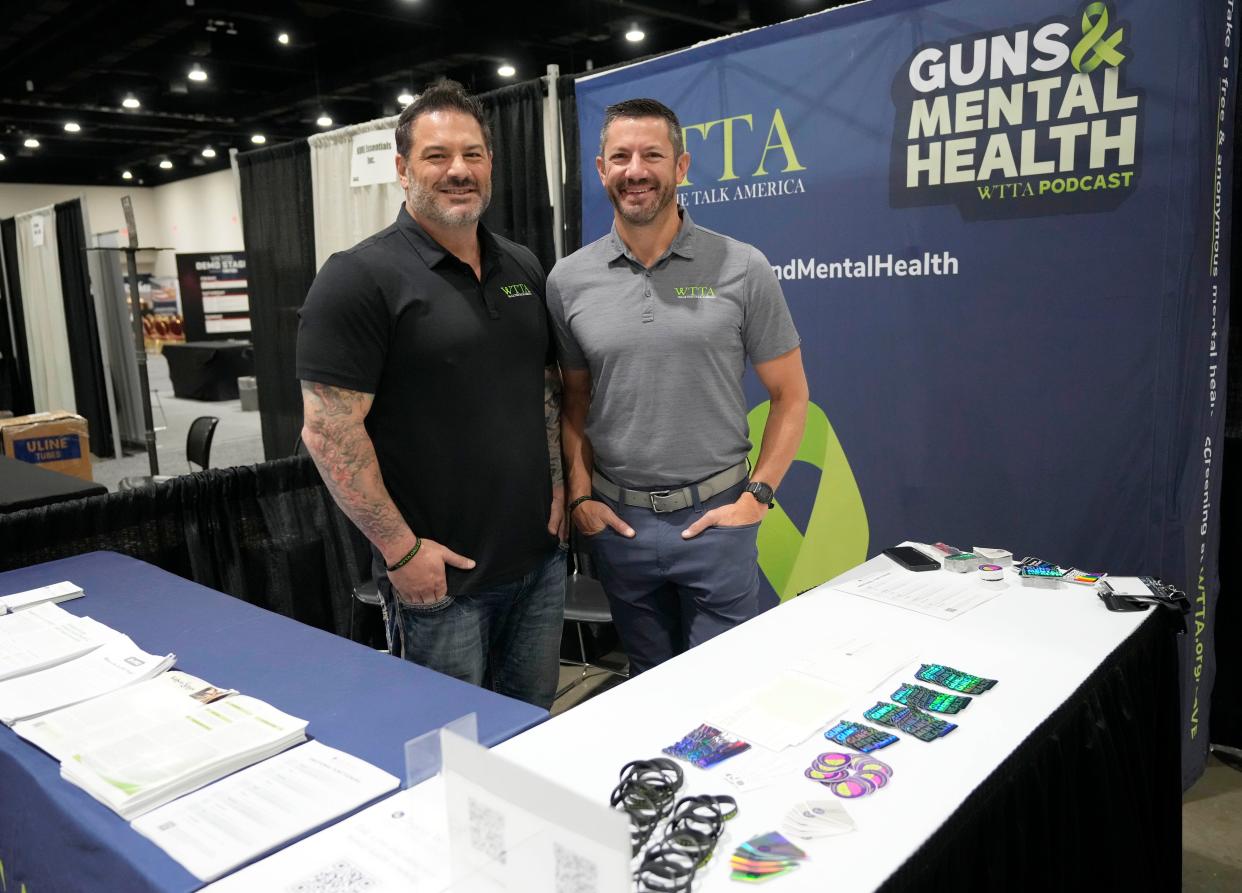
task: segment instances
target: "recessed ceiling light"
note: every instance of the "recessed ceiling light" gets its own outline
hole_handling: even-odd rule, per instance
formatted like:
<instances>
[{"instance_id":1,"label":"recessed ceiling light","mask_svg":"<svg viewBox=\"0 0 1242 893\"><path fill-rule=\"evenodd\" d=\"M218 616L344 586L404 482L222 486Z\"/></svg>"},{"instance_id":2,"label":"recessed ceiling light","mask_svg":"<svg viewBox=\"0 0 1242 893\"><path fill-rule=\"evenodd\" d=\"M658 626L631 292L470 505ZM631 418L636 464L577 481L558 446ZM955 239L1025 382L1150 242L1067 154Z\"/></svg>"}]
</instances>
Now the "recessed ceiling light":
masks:
<instances>
[{"instance_id":1,"label":"recessed ceiling light","mask_svg":"<svg viewBox=\"0 0 1242 893\"><path fill-rule=\"evenodd\" d=\"M411 104L415 98L408 90L404 90L397 96L397 101L403 106Z\"/></svg>"},{"instance_id":2,"label":"recessed ceiling light","mask_svg":"<svg viewBox=\"0 0 1242 893\"><path fill-rule=\"evenodd\" d=\"M251 142L257 144L263 144L267 141L265 135L258 133L251 135Z\"/></svg>"},{"instance_id":3,"label":"recessed ceiling light","mask_svg":"<svg viewBox=\"0 0 1242 893\"><path fill-rule=\"evenodd\" d=\"M636 23L633 23L625 34L625 39L630 42L633 43L641 42L645 37L645 33L640 29Z\"/></svg>"},{"instance_id":4,"label":"recessed ceiling light","mask_svg":"<svg viewBox=\"0 0 1242 893\"><path fill-rule=\"evenodd\" d=\"M165 170L169 170L173 168L173 164L171 160L165 158L159 162L159 167Z\"/></svg>"},{"instance_id":5,"label":"recessed ceiling light","mask_svg":"<svg viewBox=\"0 0 1242 893\"><path fill-rule=\"evenodd\" d=\"M333 120L330 116L325 113L321 113L316 120L317 125L324 128L332 126Z\"/></svg>"},{"instance_id":6,"label":"recessed ceiling light","mask_svg":"<svg viewBox=\"0 0 1242 893\"><path fill-rule=\"evenodd\" d=\"M7 160L7 159L3 152L0 152L0 162L3 162Z\"/></svg>"},{"instance_id":7,"label":"recessed ceiling light","mask_svg":"<svg viewBox=\"0 0 1242 893\"><path fill-rule=\"evenodd\" d=\"M497 70L497 74L502 77L513 77L516 73L514 66L508 63L502 63Z\"/></svg>"},{"instance_id":8,"label":"recessed ceiling light","mask_svg":"<svg viewBox=\"0 0 1242 893\"><path fill-rule=\"evenodd\" d=\"M288 45L290 42L290 35L286 32L280 32L276 38L277 42L282 45Z\"/></svg>"},{"instance_id":9,"label":"recessed ceiling light","mask_svg":"<svg viewBox=\"0 0 1242 893\"><path fill-rule=\"evenodd\" d=\"M80 132L81 128L80 125L72 121L70 121L65 123L63 127L66 132L75 133Z\"/></svg>"},{"instance_id":10,"label":"recessed ceiling light","mask_svg":"<svg viewBox=\"0 0 1242 893\"><path fill-rule=\"evenodd\" d=\"M25 138L23 145L27 148L32 148L30 149L38 148L40 144L39 140L33 137Z\"/></svg>"},{"instance_id":11,"label":"recessed ceiling light","mask_svg":"<svg viewBox=\"0 0 1242 893\"><path fill-rule=\"evenodd\" d=\"M208 75L197 62L195 63L188 73L188 78L193 81L199 82L203 82L208 79Z\"/></svg>"},{"instance_id":12,"label":"recessed ceiling light","mask_svg":"<svg viewBox=\"0 0 1242 893\"><path fill-rule=\"evenodd\" d=\"M208 158L214 158L217 154L215 148L208 146L203 149L201 153L203 157Z\"/></svg>"},{"instance_id":13,"label":"recessed ceiling light","mask_svg":"<svg viewBox=\"0 0 1242 893\"><path fill-rule=\"evenodd\" d=\"M140 101L130 92L122 101L123 107L130 109L138 109L141 105Z\"/></svg>"},{"instance_id":14,"label":"recessed ceiling light","mask_svg":"<svg viewBox=\"0 0 1242 893\"><path fill-rule=\"evenodd\" d=\"M133 177L132 171L126 170L121 173L121 178L125 180L131 180Z\"/></svg>"}]
</instances>

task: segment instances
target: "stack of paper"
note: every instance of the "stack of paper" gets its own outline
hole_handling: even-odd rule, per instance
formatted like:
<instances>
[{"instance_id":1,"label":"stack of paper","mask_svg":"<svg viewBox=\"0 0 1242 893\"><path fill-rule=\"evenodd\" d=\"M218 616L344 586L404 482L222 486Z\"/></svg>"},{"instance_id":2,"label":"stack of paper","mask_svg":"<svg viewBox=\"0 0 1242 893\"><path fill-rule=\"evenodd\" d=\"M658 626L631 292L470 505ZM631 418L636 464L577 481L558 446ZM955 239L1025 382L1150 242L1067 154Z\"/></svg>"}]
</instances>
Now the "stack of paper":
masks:
<instances>
[{"instance_id":1,"label":"stack of paper","mask_svg":"<svg viewBox=\"0 0 1242 893\"><path fill-rule=\"evenodd\" d=\"M255 698L239 695L174 715L145 713L128 716L125 732L110 740L89 740L61 764L61 775L128 820L211 782L267 758L305 740L306 721L288 715Z\"/></svg>"},{"instance_id":2,"label":"stack of paper","mask_svg":"<svg viewBox=\"0 0 1242 893\"><path fill-rule=\"evenodd\" d=\"M77 617L52 604L42 604L0 617L0 681L44 669L88 653L104 643L121 635L116 631L87 617Z\"/></svg>"},{"instance_id":3,"label":"stack of paper","mask_svg":"<svg viewBox=\"0 0 1242 893\"><path fill-rule=\"evenodd\" d=\"M147 722L156 717L172 718L237 692L232 690L219 689L196 677L174 670L96 698L29 720L18 722L13 726L14 732L62 762L86 748L89 742L109 741L121 737L133 729L135 721Z\"/></svg>"},{"instance_id":4,"label":"stack of paper","mask_svg":"<svg viewBox=\"0 0 1242 893\"><path fill-rule=\"evenodd\" d=\"M175 662L175 655L155 656L142 651L127 636L119 635L88 654L47 669L0 682L0 720L8 726L17 721L73 705L150 678L169 668Z\"/></svg>"},{"instance_id":5,"label":"stack of paper","mask_svg":"<svg viewBox=\"0 0 1242 893\"><path fill-rule=\"evenodd\" d=\"M211 881L271 849L348 812L399 786L397 778L351 755L312 741L244 770L150 812L132 822L134 829L155 843L202 881Z\"/></svg>"},{"instance_id":6,"label":"stack of paper","mask_svg":"<svg viewBox=\"0 0 1242 893\"><path fill-rule=\"evenodd\" d=\"M778 751L806 740L819 728L848 708L855 694L818 678L786 669L772 680L739 693L708 710L705 718L707 722L755 744Z\"/></svg>"},{"instance_id":7,"label":"stack of paper","mask_svg":"<svg viewBox=\"0 0 1242 893\"><path fill-rule=\"evenodd\" d=\"M85 594L81 588L69 581L64 581L50 585L9 595L0 596L0 616L10 611L16 611L44 603L56 603L81 597Z\"/></svg>"}]
</instances>

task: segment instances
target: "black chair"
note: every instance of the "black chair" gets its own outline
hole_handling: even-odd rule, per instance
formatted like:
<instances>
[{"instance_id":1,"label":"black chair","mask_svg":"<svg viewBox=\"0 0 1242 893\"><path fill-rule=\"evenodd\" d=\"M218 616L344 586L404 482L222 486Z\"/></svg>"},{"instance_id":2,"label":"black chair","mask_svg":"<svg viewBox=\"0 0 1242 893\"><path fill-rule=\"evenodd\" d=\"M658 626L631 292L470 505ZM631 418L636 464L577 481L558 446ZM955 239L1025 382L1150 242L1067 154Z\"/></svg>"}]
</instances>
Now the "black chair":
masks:
<instances>
[{"instance_id":1,"label":"black chair","mask_svg":"<svg viewBox=\"0 0 1242 893\"><path fill-rule=\"evenodd\" d=\"M555 697L559 698L591 677L590 670L595 670L628 679L628 671L589 662L583 628L583 624L612 624L610 607L606 595L599 581L581 571L586 562L577 560L573 571L566 580L566 592L564 620L575 624L579 647L580 661L561 659L561 665L582 667L581 675L558 690ZM575 532L571 537L571 546L576 538ZM578 554L575 550L570 557L577 558Z\"/></svg>"},{"instance_id":2,"label":"black chair","mask_svg":"<svg viewBox=\"0 0 1242 893\"><path fill-rule=\"evenodd\" d=\"M201 470L206 470L209 466L210 451L216 428L220 420L212 415L195 418L187 432L186 451L187 462L199 465ZM123 491L160 483L172 479L172 475L144 475L125 477L119 482L118 489Z\"/></svg>"}]
</instances>

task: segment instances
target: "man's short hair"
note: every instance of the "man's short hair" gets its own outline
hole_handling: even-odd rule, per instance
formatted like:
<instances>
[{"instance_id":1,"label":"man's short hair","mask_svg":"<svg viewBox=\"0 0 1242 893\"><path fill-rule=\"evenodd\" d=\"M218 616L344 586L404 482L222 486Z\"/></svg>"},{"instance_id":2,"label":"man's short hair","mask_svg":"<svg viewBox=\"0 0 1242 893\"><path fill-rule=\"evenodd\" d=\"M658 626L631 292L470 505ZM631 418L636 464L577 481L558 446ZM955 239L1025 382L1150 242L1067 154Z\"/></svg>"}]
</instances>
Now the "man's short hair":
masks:
<instances>
[{"instance_id":1,"label":"man's short hair","mask_svg":"<svg viewBox=\"0 0 1242 893\"><path fill-rule=\"evenodd\" d=\"M603 155L607 132L611 123L618 118L662 118L667 124L674 154L674 160L679 159L684 150L683 131L676 113L658 100L647 98L633 98L607 106L600 134L600 154Z\"/></svg>"},{"instance_id":2,"label":"man's short hair","mask_svg":"<svg viewBox=\"0 0 1242 893\"><path fill-rule=\"evenodd\" d=\"M395 128L397 153L407 159L413 147L412 123L418 116L439 111L454 111L472 116L479 124L487 151L492 152L492 138L482 105L475 97L470 95L460 83L449 79L440 79L427 86L419 96L402 111Z\"/></svg>"}]
</instances>

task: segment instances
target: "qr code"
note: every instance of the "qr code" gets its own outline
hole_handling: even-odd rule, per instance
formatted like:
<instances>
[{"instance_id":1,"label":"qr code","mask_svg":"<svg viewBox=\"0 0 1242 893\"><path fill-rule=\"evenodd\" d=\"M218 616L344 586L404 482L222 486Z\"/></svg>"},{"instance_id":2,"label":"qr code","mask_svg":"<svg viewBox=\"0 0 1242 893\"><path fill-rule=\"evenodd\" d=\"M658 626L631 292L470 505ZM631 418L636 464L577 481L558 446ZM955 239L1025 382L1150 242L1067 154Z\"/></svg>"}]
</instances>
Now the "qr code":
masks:
<instances>
[{"instance_id":1,"label":"qr code","mask_svg":"<svg viewBox=\"0 0 1242 893\"><path fill-rule=\"evenodd\" d=\"M506 852L504 842L504 814L468 797L468 816L470 827L470 843L472 847L494 861L502 865L506 864Z\"/></svg>"},{"instance_id":2,"label":"qr code","mask_svg":"<svg viewBox=\"0 0 1242 893\"><path fill-rule=\"evenodd\" d=\"M285 888L287 893L361 893L374 887L376 883L375 879L347 860L340 860L328 866L320 869L311 875Z\"/></svg>"},{"instance_id":3,"label":"qr code","mask_svg":"<svg viewBox=\"0 0 1242 893\"><path fill-rule=\"evenodd\" d=\"M594 862L558 844L554 844L554 854L556 885L555 893L596 893L598 874L597 866Z\"/></svg>"}]
</instances>

